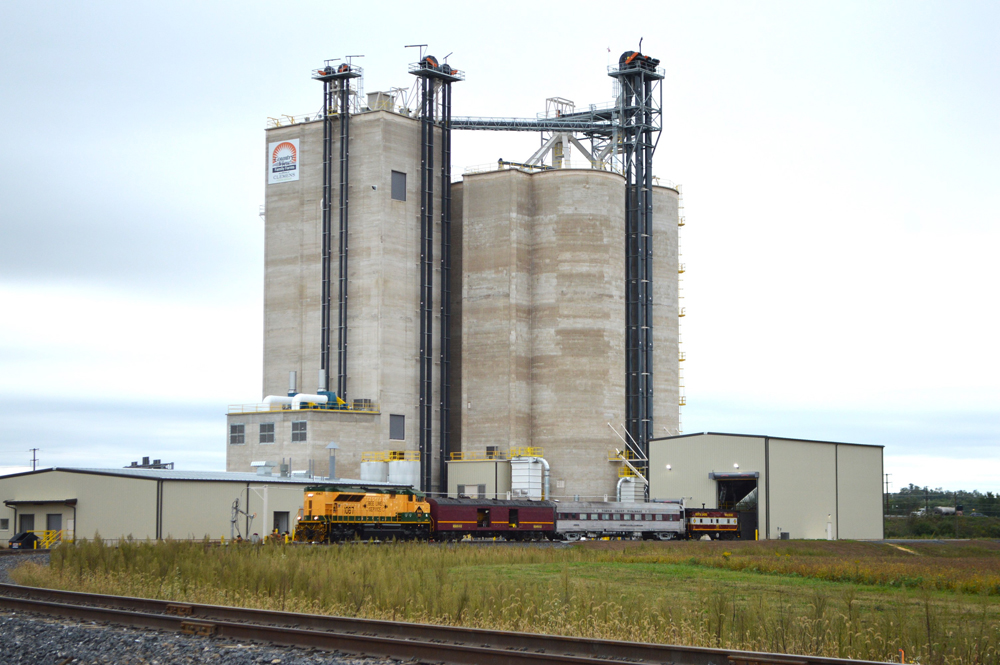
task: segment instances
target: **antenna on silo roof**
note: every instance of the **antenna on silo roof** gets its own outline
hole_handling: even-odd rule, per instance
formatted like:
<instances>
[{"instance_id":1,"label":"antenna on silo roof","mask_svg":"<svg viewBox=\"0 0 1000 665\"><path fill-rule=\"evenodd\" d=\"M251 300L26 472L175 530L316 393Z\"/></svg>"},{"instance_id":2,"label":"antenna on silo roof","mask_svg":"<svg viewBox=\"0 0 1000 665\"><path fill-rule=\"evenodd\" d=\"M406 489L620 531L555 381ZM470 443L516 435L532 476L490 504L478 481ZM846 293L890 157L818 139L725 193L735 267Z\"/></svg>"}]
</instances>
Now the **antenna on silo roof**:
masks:
<instances>
[{"instance_id":1,"label":"antenna on silo roof","mask_svg":"<svg viewBox=\"0 0 1000 665\"><path fill-rule=\"evenodd\" d=\"M421 50L419 51L420 55L418 61L422 60L424 56L424 50L429 44L414 44L412 45L405 45L404 48L418 48Z\"/></svg>"}]
</instances>

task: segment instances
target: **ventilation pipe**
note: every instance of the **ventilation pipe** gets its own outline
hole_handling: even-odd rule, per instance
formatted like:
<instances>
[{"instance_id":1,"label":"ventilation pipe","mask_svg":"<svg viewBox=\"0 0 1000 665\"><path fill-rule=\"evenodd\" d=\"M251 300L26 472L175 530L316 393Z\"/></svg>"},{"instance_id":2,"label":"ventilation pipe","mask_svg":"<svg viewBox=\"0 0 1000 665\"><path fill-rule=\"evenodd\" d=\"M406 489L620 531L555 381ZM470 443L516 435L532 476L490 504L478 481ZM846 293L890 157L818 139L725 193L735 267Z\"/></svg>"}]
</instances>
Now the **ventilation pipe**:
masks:
<instances>
[{"instance_id":1,"label":"ventilation pipe","mask_svg":"<svg viewBox=\"0 0 1000 665\"><path fill-rule=\"evenodd\" d=\"M292 410L300 410L303 402L307 403L324 404L328 403L328 397L324 395L300 393L291 398L291 405Z\"/></svg>"},{"instance_id":2,"label":"ventilation pipe","mask_svg":"<svg viewBox=\"0 0 1000 665\"><path fill-rule=\"evenodd\" d=\"M616 488L616 501L620 503L622 499L622 490L621 490L623 483L630 479L626 477L619 478Z\"/></svg>"},{"instance_id":3,"label":"ventilation pipe","mask_svg":"<svg viewBox=\"0 0 1000 665\"><path fill-rule=\"evenodd\" d=\"M289 405L293 403L293 396L282 396L270 395L265 397L264 404L270 407L277 405Z\"/></svg>"},{"instance_id":4,"label":"ventilation pipe","mask_svg":"<svg viewBox=\"0 0 1000 665\"><path fill-rule=\"evenodd\" d=\"M289 381L288 396L290 397L294 396L297 392L297 371L289 371Z\"/></svg>"},{"instance_id":5,"label":"ventilation pipe","mask_svg":"<svg viewBox=\"0 0 1000 665\"><path fill-rule=\"evenodd\" d=\"M327 391L327 377L325 369L318 369L318 391Z\"/></svg>"},{"instance_id":6,"label":"ventilation pipe","mask_svg":"<svg viewBox=\"0 0 1000 665\"><path fill-rule=\"evenodd\" d=\"M543 458L537 458L544 468L543 483L543 500L549 501L551 500L550 493L550 468L548 462Z\"/></svg>"}]
</instances>

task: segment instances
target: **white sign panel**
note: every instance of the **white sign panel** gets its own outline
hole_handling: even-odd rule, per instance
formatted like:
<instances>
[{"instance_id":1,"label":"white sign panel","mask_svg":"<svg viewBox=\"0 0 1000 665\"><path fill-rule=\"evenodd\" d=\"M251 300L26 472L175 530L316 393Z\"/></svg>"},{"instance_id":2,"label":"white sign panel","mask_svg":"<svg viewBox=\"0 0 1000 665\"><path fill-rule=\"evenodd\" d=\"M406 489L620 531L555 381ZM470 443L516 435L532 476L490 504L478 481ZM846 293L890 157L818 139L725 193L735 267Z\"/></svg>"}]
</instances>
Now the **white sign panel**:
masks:
<instances>
[{"instance_id":1,"label":"white sign panel","mask_svg":"<svg viewBox=\"0 0 1000 665\"><path fill-rule=\"evenodd\" d=\"M269 143L268 184L296 181L299 179L299 138L286 141Z\"/></svg>"}]
</instances>

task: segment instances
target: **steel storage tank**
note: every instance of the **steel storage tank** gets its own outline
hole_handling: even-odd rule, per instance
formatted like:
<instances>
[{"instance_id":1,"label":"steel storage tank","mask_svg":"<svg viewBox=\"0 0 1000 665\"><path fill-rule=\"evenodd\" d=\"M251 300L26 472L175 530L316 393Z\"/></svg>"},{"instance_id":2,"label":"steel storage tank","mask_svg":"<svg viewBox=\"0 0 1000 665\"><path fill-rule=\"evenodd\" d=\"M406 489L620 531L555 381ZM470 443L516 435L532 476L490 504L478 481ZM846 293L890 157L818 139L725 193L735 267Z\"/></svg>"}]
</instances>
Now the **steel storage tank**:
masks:
<instances>
[{"instance_id":1,"label":"steel storage tank","mask_svg":"<svg viewBox=\"0 0 1000 665\"><path fill-rule=\"evenodd\" d=\"M387 478L389 483L411 486L418 489L420 485L420 459L418 451L389 451L387 467L388 471Z\"/></svg>"},{"instance_id":2,"label":"steel storage tank","mask_svg":"<svg viewBox=\"0 0 1000 665\"><path fill-rule=\"evenodd\" d=\"M368 482L386 482L388 478L388 462L384 459L370 459L367 454L363 454L360 466L360 480Z\"/></svg>"}]
</instances>

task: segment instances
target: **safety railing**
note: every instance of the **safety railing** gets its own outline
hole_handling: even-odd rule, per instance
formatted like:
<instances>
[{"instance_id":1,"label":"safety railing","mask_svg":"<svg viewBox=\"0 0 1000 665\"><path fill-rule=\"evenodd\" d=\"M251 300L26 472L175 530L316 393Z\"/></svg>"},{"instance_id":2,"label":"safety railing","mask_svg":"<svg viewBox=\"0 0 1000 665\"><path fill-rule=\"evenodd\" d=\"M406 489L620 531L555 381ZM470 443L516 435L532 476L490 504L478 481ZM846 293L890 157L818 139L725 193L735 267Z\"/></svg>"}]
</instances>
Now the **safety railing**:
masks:
<instances>
[{"instance_id":1,"label":"safety railing","mask_svg":"<svg viewBox=\"0 0 1000 665\"><path fill-rule=\"evenodd\" d=\"M621 451L614 449L609 449L607 453L608 455L608 461L620 461L623 459L631 461L641 459L630 450L626 449Z\"/></svg>"},{"instance_id":2,"label":"safety railing","mask_svg":"<svg viewBox=\"0 0 1000 665\"><path fill-rule=\"evenodd\" d=\"M308 114L304 114L295 116L284 114L277 118L272 117L268 117L267 122L267 129L273 128L282 127L314 121L323 119L320 111Z\"/></svg>"},{"instance_id":3,"label":"safety railing","mask_svg":"<svg viewBox=\"0 0 1000 665\"><path fill-rule=\"evenodd\" d=\"M378 404L367 400L357 400L350 403L340 405L324 404L302 404L297 411L316 411L336 413L375 414L380 414L380 408ZM259 404L232 404L228 406L227 413L231 415L289 411L293 411L291 405L257 403Z\"/></svg>"},{"instance_id":4,"label":"safety railing","mask_svg":"<svg viewBox=\"0 0 1000 665\"><path fill-rule=\"evenodd\" d=\"M420 461L420 452L409 450L393 450L389 451L378 451L362 452L361 462L380 462L403 461Z\"/></svg>"},{"instance_id":5,"label":"safety railing","mask_svg":"<svg viewBox=\"0 0 1000 665\"><path fill-rule=\"evenodd\" d=\"M38 540L34 542L33 549L50 549L55 545L62 541L72 542L72 538L67 538L68 533L67 530L31 530L30 533L36 536Z\"/></svg>"},{"instance_id":6,"label":"safety railing","mask_svg":"<svg viewBox=\"0 0 1000 665\"><path fill-rule=\"evenodd\" d=\"M536 447L523 447L519 448L515 447L510 449L510 455L512 458L517 457L544 457L544 452L542 448Z\"/></svg>"},{"instance_id":7,"label":"safety railing","mask_svg":"<svg viewBox=\"0 0 1000 665\"><path fill-rule=\"evenodd\" d=\"M486 461L507 460L507 451L460 451L450 453L450 461Z\"/></svg>"}]
</instances>

